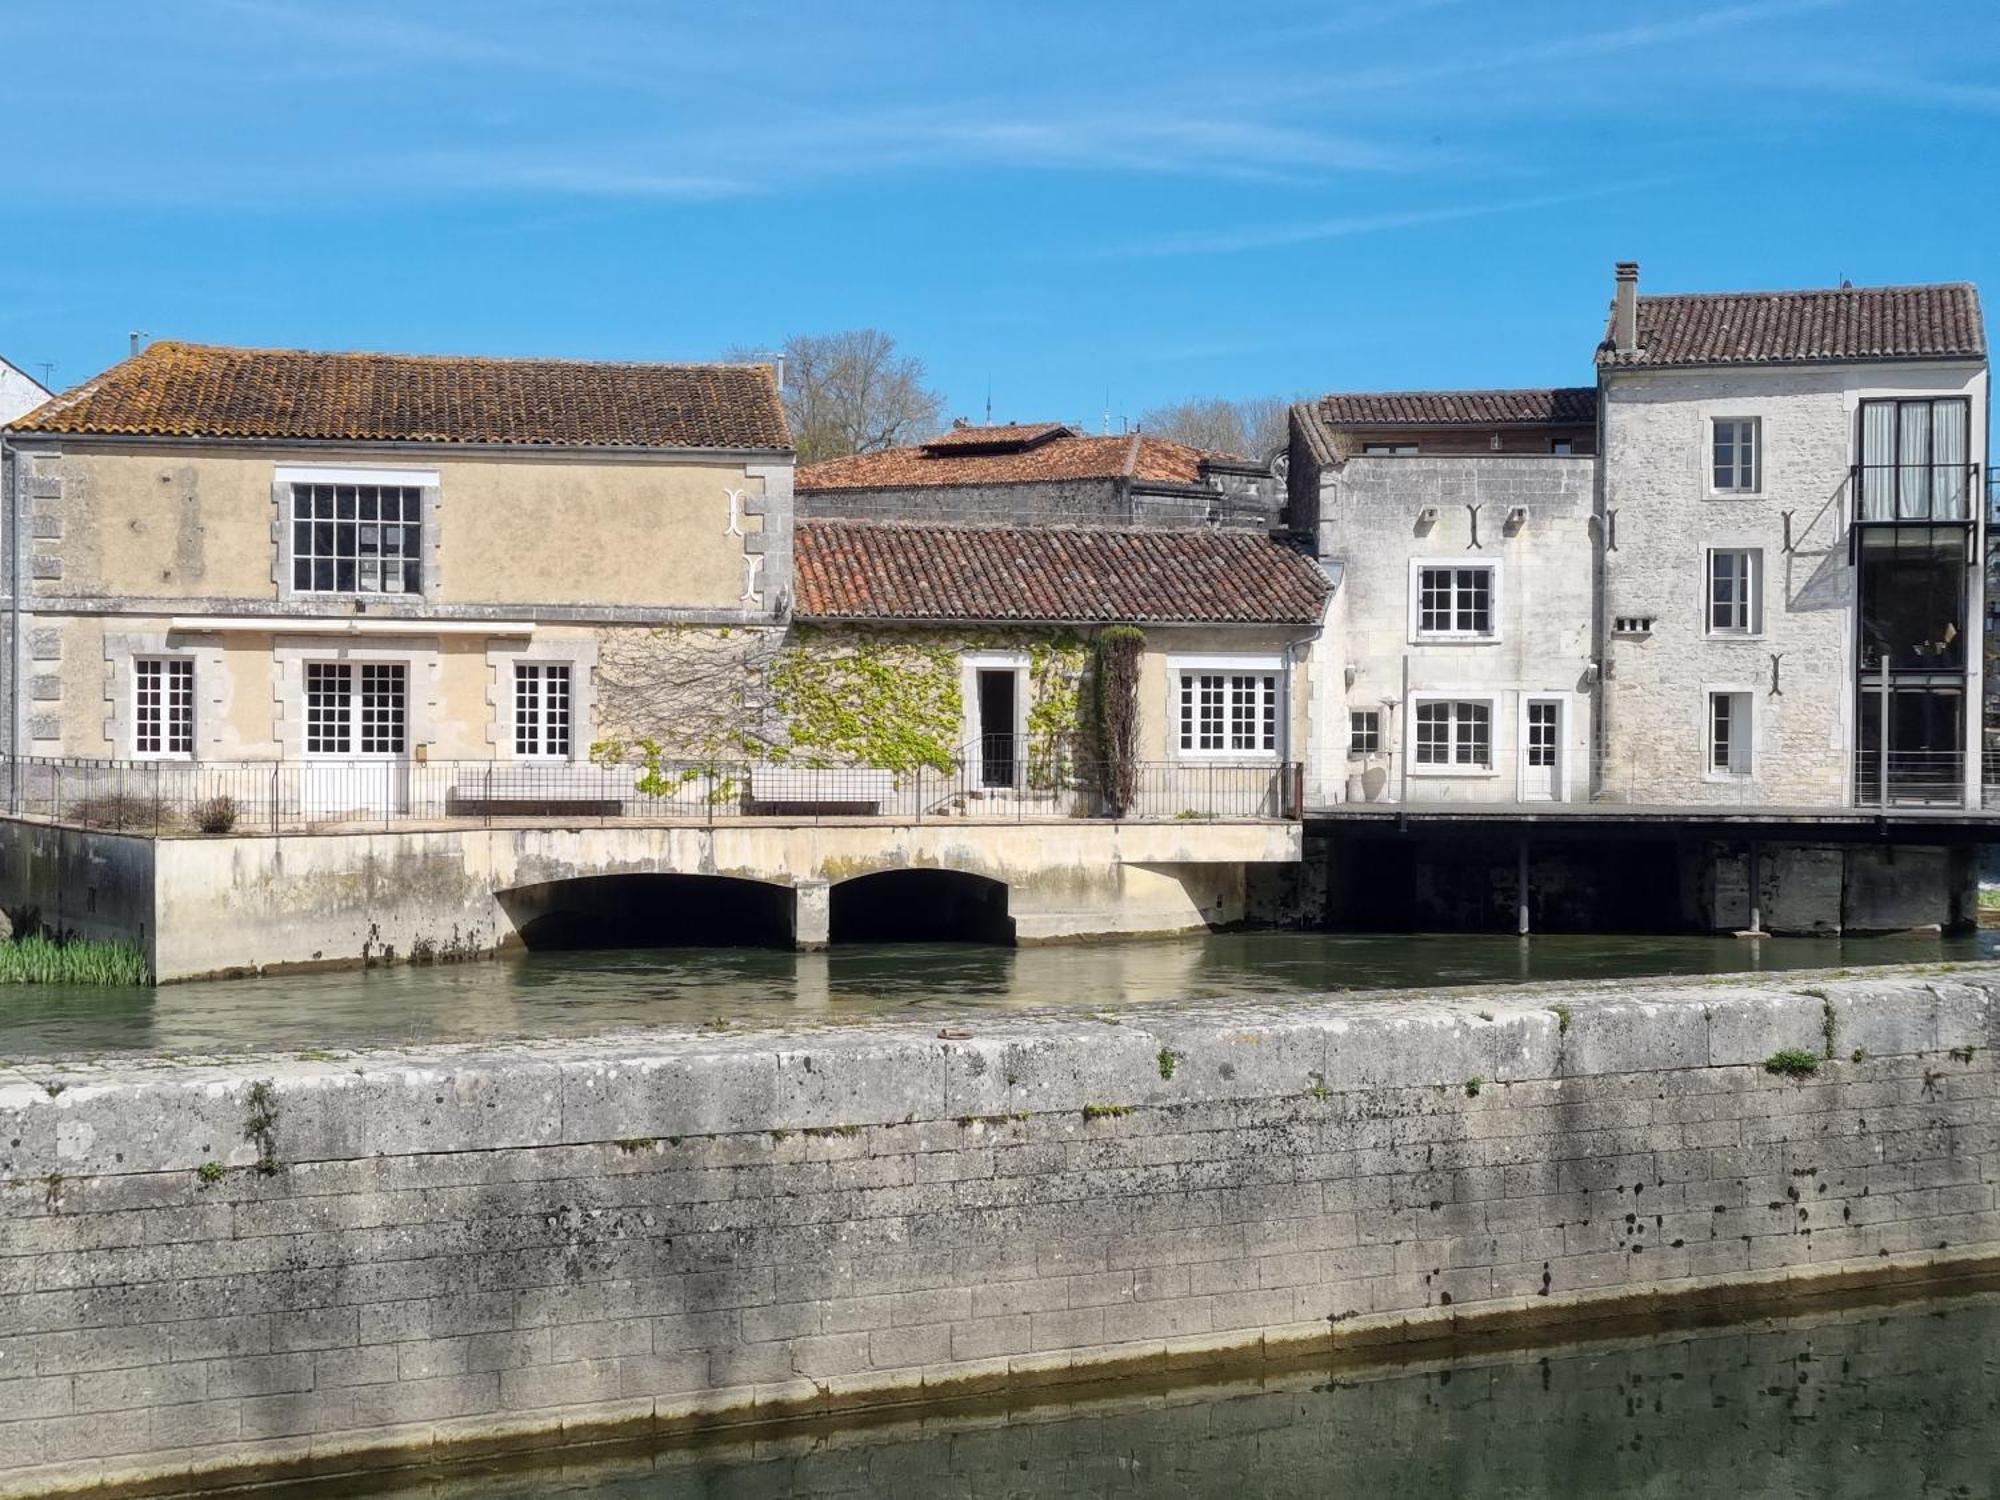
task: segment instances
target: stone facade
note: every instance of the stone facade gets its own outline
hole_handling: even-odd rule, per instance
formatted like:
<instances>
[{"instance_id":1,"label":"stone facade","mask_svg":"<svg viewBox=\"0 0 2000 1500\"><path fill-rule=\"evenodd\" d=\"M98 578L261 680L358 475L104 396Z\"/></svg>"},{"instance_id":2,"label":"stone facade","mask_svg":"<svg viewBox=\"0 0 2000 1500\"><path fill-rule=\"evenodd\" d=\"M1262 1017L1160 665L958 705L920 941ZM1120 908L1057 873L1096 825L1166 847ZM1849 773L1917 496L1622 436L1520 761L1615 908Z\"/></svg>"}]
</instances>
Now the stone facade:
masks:
<instances>
[{"instance_id":1,"label":"stone facade","mask_svg":"<svg viewBox=\"0 0 2000 1500\"><path fill-rule=\"evenodd\" d=\"M211 1471L429 1458L438 1447L650 1433L1420 1338L1501 1319L1559 1329L1616 1300L1761 1295L1864 1278L1935 1276L1998 1252L2000 975L1978 968L1954 976L1780 985L1592 986L1257 1011L1157 1009L1124 1022L986 1019L970 1037L911 1026L669 1036L239 1063L9 1064L0 1079L0 1495L116 1481L164 1490ZM1767 1070L1782 1052L1805 1077Z\"/></svg>"},{"instance_id":2,"label":"stone facade","mask_svg":"<svg viewBox=\"0 0 2000 1500\"><path fill-rule=\"evenodd\" d=\"M1599 779L1603 798L1647 805L1849 806L1855 745L1856 595L1849 543L1858 402L1875 396L1971 395L1974 462L1984 465L1985 377L1983 366L1878 366L1606 372L1604 410L1604 734ZM1762 560L1761 616L1746 635L1720 637L1707 628L1706 556L1716 548L1755 550ZM1760 423L1762 477L1755 495L1716 495L1710 485L1710 423L1717 418L1750 418ZM1750 694L1753 749L1748 775L1721 774L1708 766L1708 694L1725 691ZM1979 662L1983 610L1968 610L1967 660ZM1619 621L1651 622L1646 629L1620 630ZM1974 713L1967 744L1977 743Z\"/></svg>"},{"instance_id":3,"label":"stone facade","mask_svg":"<svg viewBox=\"0 0 2000 1500\"><path fill-rule=\"evenodd\" d=\"M1035 526L1054 525L1187 528L1218 525L1270 531L1278 526L1280 502L1277 483L1267 472L1236 468L1210 474L1212 485L1182 486L1115 478L997 484L927 485L892 488L830 488L802 492L798 498L798 516L809 519L887 520L954 524Z\"/></svg>"},{"instance_id":4,"label":"stone facade","mask_svg":"<svg viewBox=\"0 0 2000 1500\"><path fill-rule=\"evenodd\" d=\"M1354 457L1322 470L1317 542L1320 559L1339 578L1325 637L1313 653L1313 715L1308 802L1321 806L1348 800L1392 800L1401 795L1411 704L1429 697L1476 699L1491 707L1492 757L1490 768L1409 766L1411 801L1513 802L1522 797L1524 703L1529 697L1560 703L1561 730L1554 800L1580 800L1588 796L1591 700L1594 461L1587 457L1497 455L1480 457ZM1498 626L1491 640L1421 640L1415 628L1416 569L1424 565L1493 566ZM1351 754L1350 713L1379 712L1382 736L1378 753Z\"/></svg>"}]
</instances>

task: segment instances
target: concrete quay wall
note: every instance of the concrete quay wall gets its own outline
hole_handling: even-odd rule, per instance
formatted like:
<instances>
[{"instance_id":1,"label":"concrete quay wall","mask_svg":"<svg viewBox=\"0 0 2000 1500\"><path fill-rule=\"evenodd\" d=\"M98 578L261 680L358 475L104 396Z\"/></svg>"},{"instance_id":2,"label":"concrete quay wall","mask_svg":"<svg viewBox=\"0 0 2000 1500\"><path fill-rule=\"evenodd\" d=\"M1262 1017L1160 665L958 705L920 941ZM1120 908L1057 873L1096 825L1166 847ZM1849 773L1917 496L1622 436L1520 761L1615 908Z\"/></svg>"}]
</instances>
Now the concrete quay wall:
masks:
<instances>
[{"instance_id":1,"label":"concrete quay wall","mask_svg":"<svg viewBox=\"0 0 2000 1500\"><path fill-rule=\"evenodd\" d=\"M399 1053L0 1067L0 1496L117 1484L169 1491L236 1471L329 1470L425 1459L454 1445L540 1444L913 1402L1133 1371L1238 1363L1533 1319L1562 1330L1613 1305L1943 1272L2000 1255L1999 968L1857 978L1551 986L1349 1001L1144 1008L1113 1020L999 1017L769 1034L724 1030ZM1766 1070L1784 1052L1804 1076Z\"/></svg>"}]
</instances>

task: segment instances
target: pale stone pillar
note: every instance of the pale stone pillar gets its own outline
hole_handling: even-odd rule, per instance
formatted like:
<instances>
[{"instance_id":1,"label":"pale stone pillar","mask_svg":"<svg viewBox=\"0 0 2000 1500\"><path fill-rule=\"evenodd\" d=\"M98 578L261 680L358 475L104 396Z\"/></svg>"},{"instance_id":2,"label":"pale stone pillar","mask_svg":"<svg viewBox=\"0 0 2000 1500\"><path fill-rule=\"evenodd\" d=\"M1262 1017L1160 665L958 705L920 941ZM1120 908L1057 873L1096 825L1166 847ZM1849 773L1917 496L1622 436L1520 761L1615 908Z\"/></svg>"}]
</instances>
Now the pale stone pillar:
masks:
<instances>
[{"instance_id":1,"label":"pale stone pillar","mask_svg":"<svg viewBox=\"0 0 2000 1500\"><path fill-rule=\"evenodd\" d=\"M802 951L817 951L827 947L830 936L830 883L822 881L801 881L795 886L794 947Z\"/></svg>"}]
</instances>

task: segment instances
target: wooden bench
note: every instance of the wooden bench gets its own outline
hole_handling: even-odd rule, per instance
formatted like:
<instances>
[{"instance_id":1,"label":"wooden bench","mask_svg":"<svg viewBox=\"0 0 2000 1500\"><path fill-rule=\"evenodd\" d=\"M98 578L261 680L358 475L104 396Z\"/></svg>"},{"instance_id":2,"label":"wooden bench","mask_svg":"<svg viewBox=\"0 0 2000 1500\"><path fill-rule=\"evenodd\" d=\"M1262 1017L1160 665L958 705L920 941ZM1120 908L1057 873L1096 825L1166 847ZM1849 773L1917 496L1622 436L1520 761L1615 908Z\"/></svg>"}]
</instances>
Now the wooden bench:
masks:
<instances>
[{"instance_id":1,"label":"wooden bench","mask_svg":"<svg viewBox=\"0 0 2000 1500\"><path fill-rule=\"evenodd\" d=\"M870 768L818 768L783 766L756 766L750 772L750 798L753 803L780 807L837 808L873 814L894 797L897 774L889 770Z\"/></svg>"},{"instance_id":2,"label":"wooden bench","mask_svg":"<svg viewBox=\"0 0 2000 1500\"><path fill-rule=\"evenodd\" d=\"M617 798L556 798L532 796L470 796L454 791L446 795L446 815L453 817L561 817L614 818L621 814L623 803Z\"/></svg>"}]
</instances>

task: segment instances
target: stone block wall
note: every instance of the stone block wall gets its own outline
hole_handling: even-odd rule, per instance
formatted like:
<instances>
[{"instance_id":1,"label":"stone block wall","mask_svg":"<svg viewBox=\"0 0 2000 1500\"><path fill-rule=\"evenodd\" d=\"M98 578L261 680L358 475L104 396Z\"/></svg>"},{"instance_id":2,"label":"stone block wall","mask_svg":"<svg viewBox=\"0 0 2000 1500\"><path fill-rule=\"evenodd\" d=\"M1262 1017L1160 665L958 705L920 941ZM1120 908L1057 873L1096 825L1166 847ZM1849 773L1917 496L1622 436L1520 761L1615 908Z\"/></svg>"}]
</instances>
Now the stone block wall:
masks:
<instances>
[{"instance_id":1,"label":"stone block wall","mask_svg":"<svg viewBox=\"0 0 2000 1500\"><path fill-rule=\"evenodd\" d=\"M1995 1042L2000 1040L2000 971L1871 980L1557 987L1351 1004L1145 1009L1114 1020L975 1018L938 1033L934 1022L774 1034L660 1033L483 1050L0 1067L0 1495L116 1480L169 1489L196 1473L287 1464L334 1470L463 1443L545 1442L813 1413L1406 1338L1489 1317L1564 1322L1610 1300L1859 1275L1921 1275L2000 1252ZM1803 1078L1766 1071L1782 1048L1822 1060Z\"/></svg>"}]
</instances>

